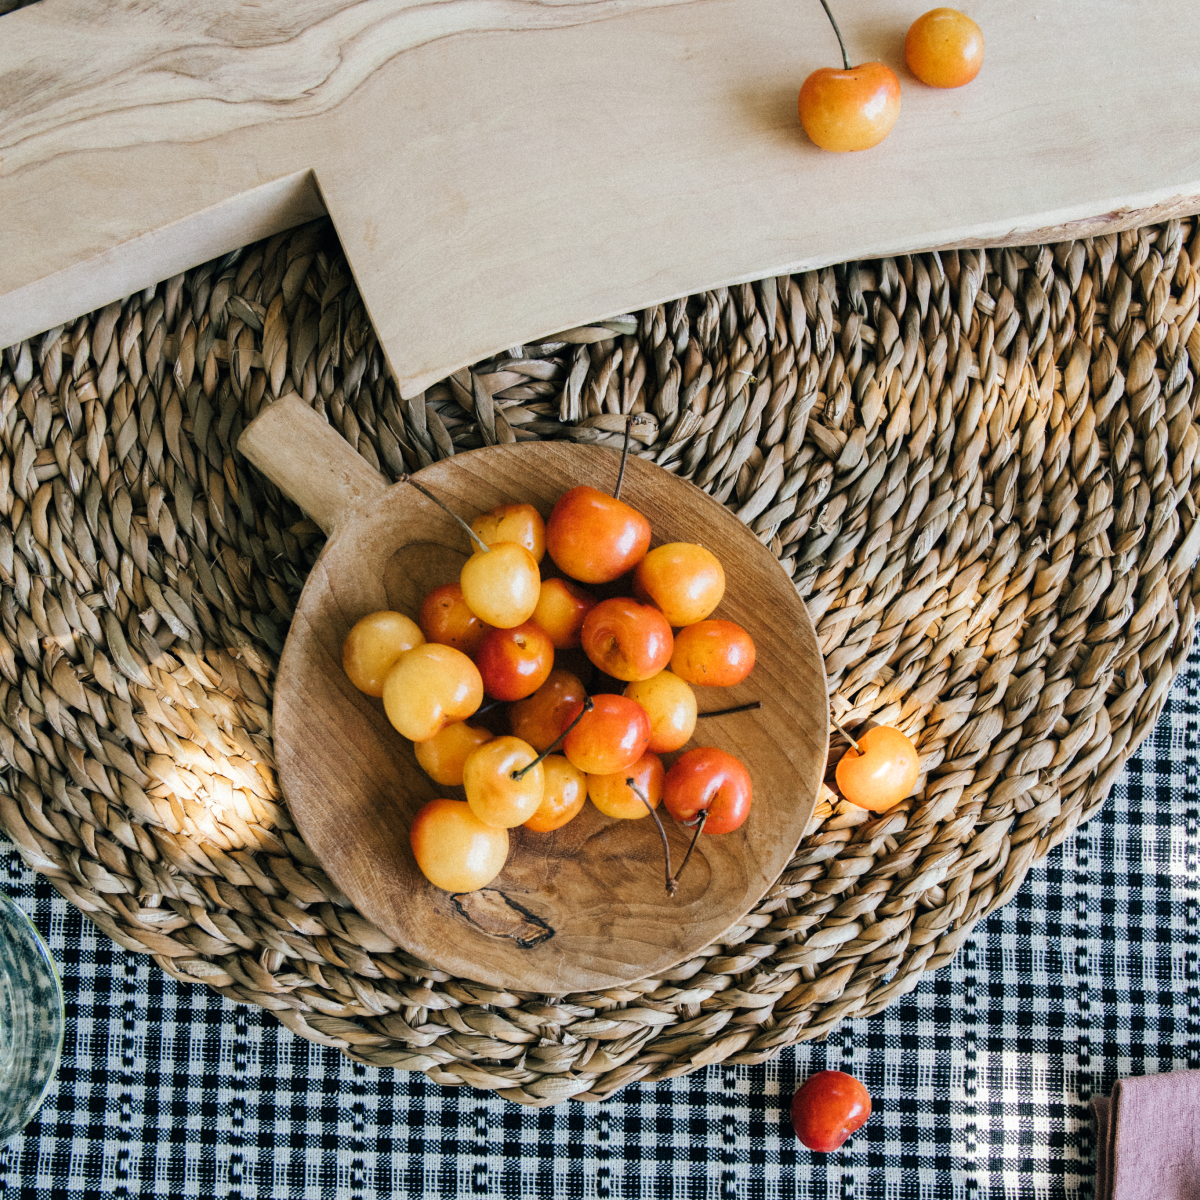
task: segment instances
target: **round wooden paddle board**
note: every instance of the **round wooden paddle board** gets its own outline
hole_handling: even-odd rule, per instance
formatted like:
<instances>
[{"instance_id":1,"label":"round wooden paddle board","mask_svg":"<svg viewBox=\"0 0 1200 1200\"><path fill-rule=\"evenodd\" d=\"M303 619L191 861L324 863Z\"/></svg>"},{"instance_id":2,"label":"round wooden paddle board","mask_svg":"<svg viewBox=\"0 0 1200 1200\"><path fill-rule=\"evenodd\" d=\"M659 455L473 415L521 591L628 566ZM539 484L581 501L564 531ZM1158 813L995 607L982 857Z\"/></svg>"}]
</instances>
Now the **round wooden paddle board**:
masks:
<instances>
[{"instance_id":1,"label":"round wooden paddle board","mask_svg":"<svg viewBox=\"0 0 1200 1200\"><path fill-rule=\"evenodd\" d=\"M326 871L363 914L413 955L440 969L497 987L552 994L611 987L664 971L722 936L762 898L787 864L811 816L827 758L828 714L823 662L807 612L777 560L730 512L699 489L638 458L629 459L622 498L650 518L654 543L698 541L719 556L728 577L725 598L715 614L745 626L757 644L757 664L748 679L735 688L696 688L701 713L760 698L762 709L698 722L693 744L722 746L747 765L753 781L754 803L747 822L734 833L702 837L673 898L665 893L662 841L652 820L610 820L588 803L572 822L550 834L513 829L507 865L489 887L453 895L430 884L417 868L407 835L411 818L430 798L463 793L434 784L417 765L411 744L392 728L379 701L356 690L341 669L341 645L352 624L371 611L391 608L416 618L422 599L433 587L456 580L469 550L466 536L451 518L406 482L387 487L342 443L348 458L307 468L290 435L251 425L241 449L288 493L312 491L307 510L333 533L306 584L286 643L276 684L273 735L281 785L300 831ZM581 483L609 490L616 480L620 456L608 449L544 442L495 447L455 456L421 471L419 481L467 520L503 502L530 501L546 517L560 494ZM663 813L676 865L691 835ZM273 421L321 419L298 403L265 413ZM335 433L322 450L338 457Z\"/></svg>"}]
</instances>

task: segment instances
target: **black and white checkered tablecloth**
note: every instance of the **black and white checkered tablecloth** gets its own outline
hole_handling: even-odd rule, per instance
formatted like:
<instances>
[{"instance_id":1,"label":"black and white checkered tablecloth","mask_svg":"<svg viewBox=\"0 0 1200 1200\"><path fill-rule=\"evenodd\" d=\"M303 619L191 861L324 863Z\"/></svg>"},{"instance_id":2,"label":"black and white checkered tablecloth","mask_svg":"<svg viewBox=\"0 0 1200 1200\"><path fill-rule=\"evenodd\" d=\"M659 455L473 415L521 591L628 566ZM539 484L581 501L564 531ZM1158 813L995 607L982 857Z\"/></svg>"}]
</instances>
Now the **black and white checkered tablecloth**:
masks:
<instances>
[{"instance_id":1,"label":"black and white checkered tablecloth","mask_svg":"<svg viewBox=\"0 0 1200 1200\"><path fill-rule=\"evenodd\" d=\"M204 987L178 985L142 957L123 953L9 854L5 885L35 919L63 973L68 1023L61 1070L40 1115L0 1152L0 1191L41 1200L134 1196L329 1199L387 1196L611 1197L629 1199L825 1197L890 1200L992 1197L1091 1197L1093 1136L1086 1104L1121 1076L1200 1066L1200 658L1196 655L1172 692L1169 708L1098 816L1034 870L1013 902L975 931L951 966L923 979L914 993L875 1018L850 1022L822 1045L807 1044L762 1066L716 1068L657 1086L632 1086L606 1103L531 1111L473 1089L441 1089L421 1076L365 1068L295 1037L261 1009L235 1006ZM787 1121L787 1103L800 1078L830 1065L855 1073L875 1097L875 1114L840 1153L813 1156L797 1144Z\"/></svg>"}]
</instances>

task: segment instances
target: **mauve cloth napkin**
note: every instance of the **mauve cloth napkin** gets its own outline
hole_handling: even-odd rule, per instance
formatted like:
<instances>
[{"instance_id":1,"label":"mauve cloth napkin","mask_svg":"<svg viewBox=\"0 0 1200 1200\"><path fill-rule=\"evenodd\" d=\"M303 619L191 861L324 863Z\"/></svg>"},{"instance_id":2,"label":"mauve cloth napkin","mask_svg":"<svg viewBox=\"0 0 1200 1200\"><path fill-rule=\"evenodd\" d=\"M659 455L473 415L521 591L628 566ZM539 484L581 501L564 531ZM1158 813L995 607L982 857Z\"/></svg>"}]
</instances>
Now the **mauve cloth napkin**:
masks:
<instances>
[{"instance_id":1,"label":"mauve cloth napkin","mask_svg":"<svg viewBox=\"0 0 1200 1200\"><path fill-rule=\"evenodd\" d=\"M1098 1128L1096 1200L1200 1200L1200 1069L1124 1079L1115 1083L1111 1097L1091 1101Z\"/></svg>"}]
</instances>

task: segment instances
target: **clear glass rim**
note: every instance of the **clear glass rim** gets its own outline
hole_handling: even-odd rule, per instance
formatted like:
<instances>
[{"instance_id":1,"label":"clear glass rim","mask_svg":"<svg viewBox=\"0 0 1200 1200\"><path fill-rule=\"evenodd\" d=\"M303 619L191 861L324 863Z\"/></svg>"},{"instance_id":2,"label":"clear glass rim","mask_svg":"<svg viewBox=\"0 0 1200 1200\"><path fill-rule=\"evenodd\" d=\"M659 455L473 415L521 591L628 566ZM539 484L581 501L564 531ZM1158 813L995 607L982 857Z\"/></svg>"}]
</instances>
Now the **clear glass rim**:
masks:
<instances>
[{"instance_id":1,"label":"clear glass rim","mask_svg":"<svg viewBox=\"0 0 1200 1200\"><path fill-rule=\"evenodd\" d=\"M59 1069L65 1034L65 1009L61 980L55 963L41 935L28 915L4 889L0 887L0 912L10 917L26 944L44 966L52 983L54 1022L56 1033L53 1057L35 1095L31 1095L16 1117L11 1128L6 1128L0 1120L0 1141L6 1140L21 1132L41 1107Z\"/></svg>"}]
</instances>

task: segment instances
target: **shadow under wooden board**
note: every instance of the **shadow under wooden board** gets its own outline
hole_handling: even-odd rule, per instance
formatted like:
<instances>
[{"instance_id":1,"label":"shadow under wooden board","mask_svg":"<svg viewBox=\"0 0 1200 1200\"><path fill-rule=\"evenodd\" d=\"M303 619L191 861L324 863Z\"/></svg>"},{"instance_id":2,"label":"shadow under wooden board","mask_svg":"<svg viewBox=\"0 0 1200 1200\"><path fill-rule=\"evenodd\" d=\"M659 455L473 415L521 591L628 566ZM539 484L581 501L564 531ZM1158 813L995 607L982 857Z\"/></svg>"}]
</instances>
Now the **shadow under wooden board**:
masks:
<instances>
[{"instance_id":1,"label":"shadow under wooden board","mask_svg":"<svg viewBox=\"0 0 1200 1200\"><path fill-rule=\"evenodd\" d=\"M716 615L742 623L757 643L757 664L748 679L735 688L697 689L702 712L761 698L760 710L701 721L695 741L733 752L750 770L755 796L748 822L730 834L702 837L673 898L665 892L662 844L652 820L617 821L587 805L573 821L551 835L513 829L507 867L487 888L459 896L437 889L420 874L409 846L408 823L428 799L462 792L437 786L418 767L410 744L390 726L380 702L356 690L341 669L341 644L354 621L385 607L415 616L427 591L455 580L466 555L466 535L441 509L404 482L387 487L313 411L292 396L266 409L241 438L240 451L332 533L306 583L285 647L275 688L274 741L280 781L298 827L327 872L363 914L417 957L452 974L509 989L555 994L610 987L660 972L719 939L763 897L787 864L811 817L826 763L828 712L822 659L806 609L777 561L734 516L698 488L634 457L628 463L622 497L650 518L655 543L698 540L716 553L727 572L727 593ZM548 442L490 448L447 458L419 473L422 484L467 518L501 503L530 501L546 516L561 493L581 483L609 488L615 480L620 456L602 448ZM691 834L665 819L676 865Z\"/></svg>"},{"instance_id":2,"label":"shadow under wooden board","mask_svg":"<svg viewBox=\"0 0 1200 1200\"><path fill-rule=\"evenodd\" d=\"M982 73L967 87L946 92L919 84L903 67L903 33L925 6L902 0L837 0L836 10L854 62L879 58L898 71L904 94L899 124L883 144L862 154L825 154L805 139L795 113L799 85L813 69L838 63L837 45L818 0L264 0L252 6L233 0L45 0L4 16L0 53L0 346L15 342L262 237L329 212L403 396L503 348L708 288L855 259L937 247L1064 240L1200 210L1200 163L1193 152L1200 101L1200 29L1193 0L1059 0L1047 5L971 0L988 47Z\"/></svg>"}]
</instances>

